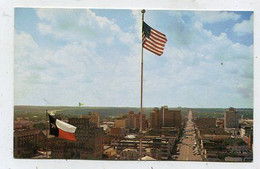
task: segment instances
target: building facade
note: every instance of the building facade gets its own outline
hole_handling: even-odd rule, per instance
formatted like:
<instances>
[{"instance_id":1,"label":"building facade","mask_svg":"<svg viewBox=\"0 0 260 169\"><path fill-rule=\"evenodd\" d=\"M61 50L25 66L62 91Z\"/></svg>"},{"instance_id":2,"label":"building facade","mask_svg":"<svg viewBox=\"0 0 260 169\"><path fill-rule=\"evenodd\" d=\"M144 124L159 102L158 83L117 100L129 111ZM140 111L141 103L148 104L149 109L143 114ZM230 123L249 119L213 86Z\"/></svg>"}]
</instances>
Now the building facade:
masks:
<instances>
[{"instance_id":1,"label":"building facade","mask_svg":"<svg viewBox=\"0 0 260 169\"><path fill-rule=\"evenodd\" d=\"M162 106L160 109L156 108L155 107L150 115L150 127L153 128L154 128L171 127L181 128L182 124L182 117L181 112L180 110L170 109L166 106Z\"/></svg>"},{"instance_id":2,"label":"building facade","mask_svg":"<svg viewBox=\"0 0 260 169\"><path fill-rule=\"evenodd\" d=\"M136 117L133 111L131 111L127 113L126 117L127 119L126 124L126 128L129 129L135 129L136 119Z\"/></svg>"},{"instance_id":3,"label":"building facade","mask_svg":"<svg viewBox=\"0 0 260 169\"><path fill-rule=\"evenodd\" d=\"M141 120L142 126L142 130L145 130L146 128L146 118L145 114L142 114L142 116L139 112L139 114L135 114L136 121L135 125L135 129L140 129L140 120ZM141 118L140 117L141 115Z\"/></svg>"},{"instance_id":4,"label":"building facade","mask_svg":"<svg viewBox=\"0 0 260 169\"><path fill-rule=\"evenodd\" d=\"M240 117L239 116L238 111L237 111L233 108L232 107L228 109L224 114L224 127L225 129L230 128L238 128L239 126L239 121Z\"/></svg>"},{"instance_id":5,"label":"building facade","mask_svg":"<svg viewBox=\"0 0 260 169\"><path fill-rule=\"evenodd\" d=\"M115 122L115 127L120 128L126 128L126 119L116 119Z\"/></svg>"},{"instance_id":6,"label":"building facade","mask_svg":"<svg viewBox=\"0 0 260 169\"><path fill-rule=\"evenodd\" d=\"M153 107L152 113L151 111L149 119L150 121L150 128L155 128L153 129L159 128L159 108L155 107L154 109Z\"/></svg>"},{"instance_id":7,"label":"building facade","mask_svg":"<svg viewBox=\"0 0 260 169\"><path fill-rule=\"evenodd\" d=\"M146 118L145 114L140 115L142 114L140 113L136 114L132 111L131 111L127 113L126 118L126 128L129 129L140 129L140 120L142 124L142 130L145 130L146 128Z\"/></svg>"},{"instance_id":8,"label":"building facade","mask_svg":"<svg viewBox=\"0 0 260 169\"><path fill-rule=\"evenodd\" d=\"M111 133L109 134L113 136L124 137L125 135L125 128L116 127L112 127L114 128L111 128Z\"/></svg>"},{"instance_id":9,"label":"building facade","mask_svg":"<svg viewBox=\"0 0 260 169\"><path fill-rule=\"evenodd\" d=\"M40 144L44 144L46 139L44 134L39 130L35 129L24 129L22 130L15 130L14 133L14 157L19 158L28 158L32 156L32 155L36 153L35 150L36 152L38 147L39 149Z\"/></svg>"},{"instance_id":10,"label":"building facade","mask_svg":"<svg viewBox=\"0 0 260 169\"><path fill-rule=\"evenodd\" d=\"M66 141L68 140L63 140L59 139L60 143L54 147L53 146L52 153L52 158L61 158L82 159L102 159L103 149L103 129L98 127L94 127L92 122L91 122L90 118L84 117L82 118L70 118L69 120L69 124L70 124L77 127L75 135L76 135L76 142Z\"/></svg>"},{"instance_id":11,"label":"building facade","mask_svg":"<svg viewBox=\"0 0 260 169\"><path fill-rule=\"evenodd\" d=\"M79 118L89 118L90 125L94 127L100 127L100 115L99 114L95 112L93 113L89 112L88 114L84 115L80 115Z\"/></svg>"},{"instance_id":12,"label":"building facade","mask_svg":"<svg viewBox=\"0 0 260 169\"><path fill-rule=\"evenodd\" d=\"M142 157L146 156L146 155L150 156L155 159L160 160L168 160L175 142L175 138L173 137L168 137L160 138L147 136L142 139ZM129 160L136 160L141 156L137 156L139 155L139 150L140 142L139 138L134 138L136 139L123 139L116 143L115 146L118 155L119 154L123 156L120 156L120 159Z\"/></svg>"}]
</instances>

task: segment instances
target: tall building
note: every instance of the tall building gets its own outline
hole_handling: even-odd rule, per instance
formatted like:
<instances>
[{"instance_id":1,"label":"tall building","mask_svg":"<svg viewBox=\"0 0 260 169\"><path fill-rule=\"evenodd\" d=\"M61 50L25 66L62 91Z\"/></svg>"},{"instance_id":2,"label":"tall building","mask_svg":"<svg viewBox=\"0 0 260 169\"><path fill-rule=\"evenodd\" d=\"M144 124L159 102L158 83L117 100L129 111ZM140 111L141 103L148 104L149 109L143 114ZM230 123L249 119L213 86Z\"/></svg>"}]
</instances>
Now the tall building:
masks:
<instances>
[{"instance_id":1,"label":"tall building","mask_svg":"<svg viewBox=\"0 0 260 169\"><path fill-rule=\"evenodd\" d=\"M120 128L126 128L126 119L116 119L115 122L115 127Z\"/></svg>"},{"instance_id":2,"label":"tall building","mask_svg":"<svg viewBox=\"0 0 260 169\"><path fill-rule=\"evenodd\" d=\"M99 114L95 112L93 113L89 112L88 114L84 115L80 115L79 118L89 118L89 120L91 124L90 125L94 127L100 127L100 115Z\"/></svg>"},{"instance_id":3,"label":"tall building","mask_svg":"<svg viewBox=\"0 0 260 169\"><path fill-rule=\"evenodd\" d=\"M135 123L136 121L135 125L135 129L140 129L140 118L141 114L139 113L140 114L135 114L135 119L136 117ZM146 128L146 118L145 114L142 114L142 119L141 117L142 123L142 130L145 130Z\"/></svg>"},{"instance_id":4,"label":"tall building","mask_svg":"<svg viewBox=\"0 0 260 169\"><path fill-rule=\"evenodd\" d=\"M164 127L169 126L165 124L166 122L165 123L166 115L168 119L168 107L166 106L162 106L159 111L159 122L158 120L159 124L160 127Z\"/></svg>"},{"instance_id":5,"label":"tall building","mask_svg":"<svg viewBox=\"0 0 260 169\"><path fill-rule=\"evenodd\" d=\"M173 127L180 128L181 128L182 124L182 119L181 110L170 110L170 113L174 114L172 115L173 119L173 123L172 121Z\"/></svg>"},{"instance_id":6,"label":"tall building","mask_svg":"<svg viewBox=\"0 0 260 169\"><path fill-rule=\"evenodd\" d=\"M98 127L93 126L93 123L91 122L91 118L84 117L82 118L70 118L69 120L69 124L70 124L77 127L76 132L76 142L73 142L65 140L59 144L55 146L52 150L52 157L55 158L59 158L90 159L100 159L102 158L103 150L103 129Z\"/></svg>"},{"instance_id":7,"label":"tall building","mask_svg":"<svg viewBox=\"0 0 260 169\"><path fill-rule=\"evenodd\" d=\"M159 121L158 123L159 119L159 108L155 107L156 108L153 108L152 112L150 114L150 119L149 117L150 123L150 128L159 128Z\"/></svg>"},{"instance_id":8,"label":"tall building","mask_svg":"<svg viewBox=\"0 0 260 169\"><path fill-rule=\"evenodd\" d=\"M224 126L225 130L227 128L238 128L239 126L239 121L240 117L239 116L238 111L237 111L232 107L230 107L224 114Z\"/></svg>"},{"instance_id":9,"label":"tall building","mask_svg":"<svg viewBox=\"0 0 260 169\"><path fill-rule=\"evenodd\" d=\"M136 119L135 115L133 111L131 111L127 113L126 118L127 116L126 128L130 129L134 129L135 127Z\"/></svg>"},{"instance_id":10,"label":"tall building","mask_svg":"<svg viewBox=\"0 0 260 169\"><path fill-rule=\"evenodd\" d=\"M182 125L182 117L181 112L180 110L168 109L168 107L166 106L162 106L160 110L158 108L154 108L151 114L150 115L150 127L153 128L169 127L173 127L180 128Z\"/></svg>"},{"instance_id":11,"label":"tall building","mask_svg":"<svg viewBox=\"0 0 260 169\"><path fill-rule=\"evenodd\" d=\"M126 128L129 129L140 129L140 116L141 116L140 113L136 114L132 111L131 111L127 113L126 118ZM146 128L146 118L145 114L142 114L142 119L141 117L142 124L142 130L145 130Z\"/></svg>"}]
</instances>

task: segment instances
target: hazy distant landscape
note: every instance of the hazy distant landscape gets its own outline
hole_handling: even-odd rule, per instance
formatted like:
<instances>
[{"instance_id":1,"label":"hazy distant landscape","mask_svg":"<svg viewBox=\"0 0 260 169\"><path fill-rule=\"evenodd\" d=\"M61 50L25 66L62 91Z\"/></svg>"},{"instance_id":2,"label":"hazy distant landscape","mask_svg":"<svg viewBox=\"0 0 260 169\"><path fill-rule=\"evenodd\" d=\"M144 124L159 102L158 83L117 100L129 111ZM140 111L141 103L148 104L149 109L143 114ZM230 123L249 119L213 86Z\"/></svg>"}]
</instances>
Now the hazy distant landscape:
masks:
<instances>
[{"instance_id":1,"label":"hazy distant landscape","mask_svg":"<svg viewBox=\"0 0 260 169\"><path fill-rule=\"evenodd\" d=\"M62 117L76 117L80 115L85 114L89 112L98 112L100 115L101 119L104 118L120 116L120 115L125 114L130 111L139 112L140 109L136 107L81 107L59 106L22 106L18 105L20 106L14 106L14 118L21 117L26 117L33 121L43 120L41 119L45 118L45 114L46 110L53 111L53 110L57 111L55 115L59 115ZM202 117L213 117L220 118L224 116L224 111L228 110L226 109L228 108L193 108L180 107L176 108L172 108L174 109L178 109L182 111L182 114L187 114L188 110L192 110L193 111L195 116ZM253 109L251 108L238 108L239 116L243 115L243 118L249 118L253 119ZM153 108L151 107L146 107L145 109L144 107L144 112L147 118L148 118Z\"/></svg>"}]
</instances>

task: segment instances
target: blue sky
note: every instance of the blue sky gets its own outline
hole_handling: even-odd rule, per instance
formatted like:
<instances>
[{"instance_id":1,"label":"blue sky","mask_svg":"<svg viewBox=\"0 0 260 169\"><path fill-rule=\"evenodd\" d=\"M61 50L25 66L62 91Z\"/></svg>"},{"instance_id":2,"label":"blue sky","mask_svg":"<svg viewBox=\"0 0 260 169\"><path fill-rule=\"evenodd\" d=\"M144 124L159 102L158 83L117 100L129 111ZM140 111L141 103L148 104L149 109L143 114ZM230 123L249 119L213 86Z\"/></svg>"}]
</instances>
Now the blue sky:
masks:
<instances>
[{"instance_id":1,"label":"blue sky","mask_svg":"<svg viewBox=\"0 0 260 169\"><path fill-rule=\"evenodd\" d=\"M140 106L140 67L141 45L141 12L137 10L81 9L47 9L15 8L15 58L14 101L16 105L61 105L76 106L80 101L86 106ZM145 21L152 27L166 34L168 40L163 54L160 58L148 51L144 50L144 107L151 107L165 105L172 107L182 106L189 107L253 107L253 13L248 11L183 11L147 10L145 14Z\"/></svg>"}]
</instances>

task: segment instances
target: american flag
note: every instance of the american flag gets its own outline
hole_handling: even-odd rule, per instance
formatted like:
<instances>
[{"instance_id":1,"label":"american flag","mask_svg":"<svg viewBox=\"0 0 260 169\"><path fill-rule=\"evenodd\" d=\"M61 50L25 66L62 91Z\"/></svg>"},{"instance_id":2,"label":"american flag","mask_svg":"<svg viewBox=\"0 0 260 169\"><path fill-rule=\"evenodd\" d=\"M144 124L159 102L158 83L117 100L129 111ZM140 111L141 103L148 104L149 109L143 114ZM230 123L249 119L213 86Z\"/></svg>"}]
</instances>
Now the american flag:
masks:
<instances>
[{"instance_id":1,"label":"american flag","mask_svg":"<svg viewBox=\"0 0 260 169\"><path fill-rule=\"evenodd\" d=\"M163 53L164 47L167 41L166 35L152 28L147 24L144 22L143 21L142 38L142 43L144 48L153 53L159 56L161 56Z\"/></svg>"}]
</instances>

